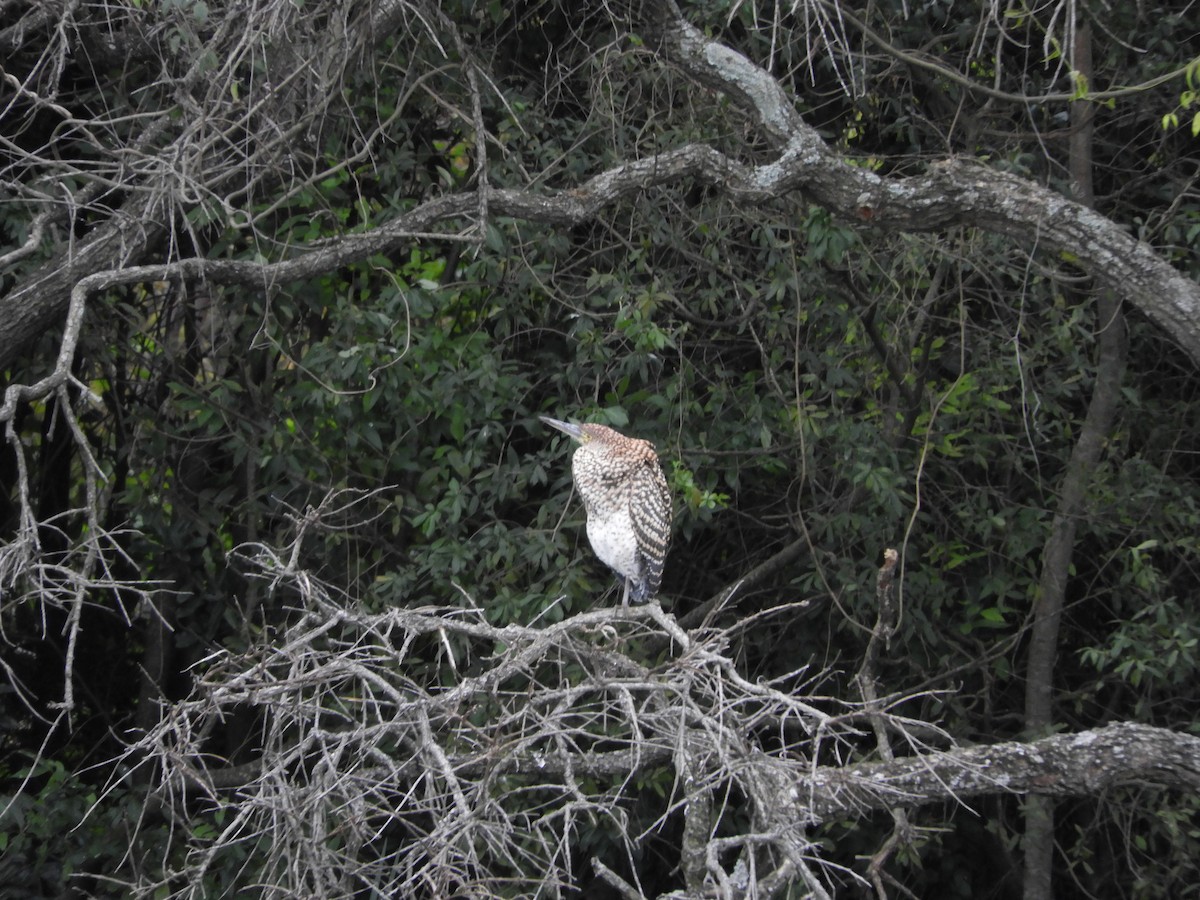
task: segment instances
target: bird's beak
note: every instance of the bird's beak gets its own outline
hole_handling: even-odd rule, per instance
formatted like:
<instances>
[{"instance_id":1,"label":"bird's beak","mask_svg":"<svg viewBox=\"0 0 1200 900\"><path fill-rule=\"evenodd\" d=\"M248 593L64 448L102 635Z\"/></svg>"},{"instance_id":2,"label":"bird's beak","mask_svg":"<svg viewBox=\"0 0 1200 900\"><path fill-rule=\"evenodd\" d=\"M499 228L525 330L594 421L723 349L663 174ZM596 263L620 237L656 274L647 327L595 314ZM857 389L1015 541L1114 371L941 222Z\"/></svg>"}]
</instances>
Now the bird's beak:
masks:
<instances>
[{"instance_id":1,"label":"bird's beak","mask_svg":"<svg viewBox=\"0 0 1200 900\"><path fill-rule=\"evenodd\" d=\"M581 427L578 425L559 420L546 416L539 416L539 419L544 423L566 434L575 440L582 440L583 434Z\"/></svg>"}]
</instances>

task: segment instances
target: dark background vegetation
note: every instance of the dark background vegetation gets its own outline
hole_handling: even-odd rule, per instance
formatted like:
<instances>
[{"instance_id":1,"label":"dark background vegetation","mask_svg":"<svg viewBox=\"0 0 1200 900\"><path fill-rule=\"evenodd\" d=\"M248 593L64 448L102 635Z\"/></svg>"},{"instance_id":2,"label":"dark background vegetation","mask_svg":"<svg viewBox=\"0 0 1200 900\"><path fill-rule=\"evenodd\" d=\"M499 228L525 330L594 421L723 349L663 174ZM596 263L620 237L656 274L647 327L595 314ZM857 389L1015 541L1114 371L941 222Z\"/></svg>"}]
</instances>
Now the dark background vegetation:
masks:
<instances>
[{"instance_id":1,"label":"dark background vegetation","mask_svg":"<svg viewBox=\"0 0 1200 900\"><path fill-rule=\"evenodd\" d=\"M901 550L899 626L880 662L885 690L912 697L894 711L939 725L964 744L1028 738L1025 653L1047 544L1073 451L1095 390L1098 334L1120 327L1128 346L1115 409L1076 526L1057 647L1052 731L1130 720L1195 733L1200 631L1200 386L1193 361L1133 308L1118 323L1101 317L1093 282L1067 258L969 227L916 235L845 222L796 193L751 205L699 181L651 188L574 227L497 217L296 281L253 288L182 279L117 286L91 299L73 365L77 422L101 474L89 499L82 453L57 394L18 406L0 461L0 541L22 529L16 441L22 446L40 546L35 570L10 547L0 568L3 682L0 686L0 871L4 896L120 895L181 865L183 829L220 828L201 815L181 821L145 812L146 787L113 762L166 705L185 699L216 649L239 653L272 643L294 604L249 575L234 551L252 542L282 547L332 489L364 492L352 512L329 514L303 541L303 566L360 610L481 605L492 625L549 623L617 600L610 575L588 549L565 446L536 421L539 413L605 423L656 443L676 499L674 539L660 601L681 619L798 541L789 563L737 590L721 621L747 619L728 651L747 680L770 679L810 664L820 695L847 696L876 614L875 572L885 546ZM236 162L255 136L229 128L224 155L187 169L159 208L165 223L138 259L282 259L304 244L377 228L426 199L479 185L566 189L617 163L698 140L753 163L772 154L733 103L661 65L628 26L598 5L462 2L357 46L321 110L269 172ZM855 165L899 177L960 154L1071 196L1071 104L1039 97L1076 91L1062 44L1065 6L997 7L994 18L968 4L882 2L850 10L843 53L832 52L802 7L692 2L684 17L775 74L826 141ZM4 2L0 232L9 249L25 243L39 199L78 198L34 253L0 271L0 290L12 292L43 262L136 196L111 148L146 140L145 159L196 122L186 97L216 90L235 111L284 63L268 55L196 65L232 16L293 17L274 35L308 67L331 64L295 48L343 19L324 5L146 0L69 6L69 54L31 3ZM1138 92L1086 103L1095 207L1192 277L1200 276L1200 167L1183 75ZM1196 890L1200 845L1195 794L1124 789L1058 805L1054 880L1059 898L1181 898ZM896 896L1000 898L1021 895L1022 797L996 796L968 811L950 803L911 812L921 836L889 865ZM1092 89L1146 85L1200 54L1196 9L1183 3L1070 6L1092 28ZM859 872L893 827L881 814L827 822L818 834L826 860ZM666 818L636 859L648 894L677 888L678 821ZM62 331L53 326L0 372L5 384L30 383L53 368ZM233 766L254 759L253 724L232 719L208 738L213 757ZM77 624L70 578L98 525L111 537L105 566L88 583ZM634 834L663 815L663 794L650 780L627 804ZM453 681L433 639L408 658L415 682ZM255 854L209 873L214 884L255 884ZM312 106L302 84L260 123L262 129ZM600 828L578 857L619 858L622 841ZM104 11L119 19L128 44L106 50ZM70 671L75 709L57 714ZM194 183L225 165L225 184Z\"/></svg>"}]
</instances>

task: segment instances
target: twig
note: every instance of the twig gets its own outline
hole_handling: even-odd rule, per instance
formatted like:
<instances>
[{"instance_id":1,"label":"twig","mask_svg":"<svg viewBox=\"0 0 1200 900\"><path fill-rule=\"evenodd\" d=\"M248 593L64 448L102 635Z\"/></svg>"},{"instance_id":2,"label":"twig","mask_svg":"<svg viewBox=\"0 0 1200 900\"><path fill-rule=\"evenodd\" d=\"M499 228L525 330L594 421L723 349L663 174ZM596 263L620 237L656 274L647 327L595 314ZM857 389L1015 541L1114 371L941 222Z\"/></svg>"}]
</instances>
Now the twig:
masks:
<instances>
[{"instance_id":1,"label":"twig","mask_svg":"<svg viewBox=\"0 0 1200 900\"><path fill-rule=\"evenodd\" d=\"M889 548L884 552L884 563L877 572L876 585L876 596L879 612L864 654L862 665L856 677L874 732L880 757L889 763L895 759L888 734L884 715L880 709L877 684L877 670L881 649L888 646L896 625L896 611L894 595L894 579L899 557L896 550ZM883 884L883 868L897 848L910 845L913 832L904 807L892 807L893 832L869 861L868 875L880 900L886 900L887 894Z\"/></svg>"}]
</instances>

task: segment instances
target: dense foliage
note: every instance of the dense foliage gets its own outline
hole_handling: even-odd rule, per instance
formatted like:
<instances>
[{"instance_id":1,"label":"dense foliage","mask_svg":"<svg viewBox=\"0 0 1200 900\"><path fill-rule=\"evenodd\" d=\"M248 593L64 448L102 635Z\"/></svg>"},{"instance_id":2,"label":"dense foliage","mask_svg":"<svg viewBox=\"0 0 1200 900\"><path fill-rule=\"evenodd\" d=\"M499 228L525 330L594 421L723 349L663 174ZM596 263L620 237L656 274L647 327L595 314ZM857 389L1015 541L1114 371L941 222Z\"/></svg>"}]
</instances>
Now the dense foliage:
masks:
<instances>
[{"instance_id":1,"label":"dense foliage","mask_svg":"<svg viewBox=\"0 0 1200 900\"><path fill-rule=\"evenodd\" d=\"M901 550L900 624L882 661L887 692L909 697L898 710L972 744L1023 737L1025 641L1057 500L1093 390L1099 318L1091 284L1065 259L967 227L922 237L849 224L795 195L752 205L698 183L651 188L576 228L492 216L478 233L434 235L308 279L253 288L179 281L118 287L91 301L73 373L92 399L75 410L102 477L90 480L60 395L21 407L0 460L0 541L19 533L19 464L27 467L39 523L39 568L23 568L15 541L0 556L4 675L0 775L0 874L17 897L69 890L114 897L182 866L179 822L145 809L142 775L125 779L126 743L157 721L159 705L184 699L217 652L267 647L297 614L295 596L251 575L247 546L286 547L303 523L302 565L355 608L483 607L491 624L555 622L620 596L587 545L564 444L536 421L539 414L603 422L657 443L676 499L676 524L661 602L680 619L799 541L790 563L736 591L720 617L747 620L731 653L750 682L810 666L824 695L847 696L876 613L875 572L885 546ZM754 160L766 152L730 101L660 66L626 25L570 3L458 4L360 51L315 133L297 136L292 172L229 171L218 190L172 198L173 239L154 253L252 261L278 259L313 241L374 230L421 201L474 184L568 188L611 165L696 140ZM1095 127L1090 149L1096 208L1200 278L1200 216L1192 76L1163 79L1200 53L1188 5L1088 7L1094 50L1090 83L1072 80L1058 9L1012 6L991 19L949 4L875 4L824 25L846 30L846 44L823 44L815 21L792 7L698 1L683 14L780 77L811 122L855 165L898 176L958 153L1070 194L1069 102L1042 95L1078 95ZM1079 518L1056 667L1055 727L1071 731L1125 719L1195 732L1199 661L1200 391L1193 365L1148 322L1126 309L1128 353L1117 412ZM0 205L0 230L14 247L26 239L35 192L93 190L89 203L105 204L106 134L57 128L56 112L15 89L18 80L83 121L101 117L126 141L150 111L173 107L175 83L227 74L202 55L237 3L131 0L98 4L142 27L154 51L111 62L69 56L48 72L42 37L25 36L4 64L2 179L18 189ZM1065 803L1057 819L1059 897L1183 897L1200 875L1196 796L1127 792ZM1019 894L1021 799L1009 796L966 810L935 807L912 812L915 842L889 866L896 883L917 896L995 897ZM647 779L628 810L632 835L661 820L639 857L646 892L679 886L655 861L679 840L666 776ZM828 859L859 873L892 828L886 817L827 823L820 836ZM71 570L100 526L112 544L75 623ZM209 752L233 765L254 759L256 724L250 716L211 736ZM425 685L454 681L441 641L432 638L409 652L407 677ZM26 384L52 369L60 332L50 331L2 376ZM271 848L221 858L215 884L253 884ZM579 857L620 858L622 839L601 827L581 839ZM249 57L222 83L233 108L265 70ZM50 241L0 275L9 291L56 250ZM57 172L30 160L48 152L75 160L77 181L42 187ZM176 105L145 154L195 123ZM186 823L201 843L222 821L199 814ZM56 715L70 661L74 712ZM87 210L66 227L87 232Z\"/></svg>"}]
</instances>

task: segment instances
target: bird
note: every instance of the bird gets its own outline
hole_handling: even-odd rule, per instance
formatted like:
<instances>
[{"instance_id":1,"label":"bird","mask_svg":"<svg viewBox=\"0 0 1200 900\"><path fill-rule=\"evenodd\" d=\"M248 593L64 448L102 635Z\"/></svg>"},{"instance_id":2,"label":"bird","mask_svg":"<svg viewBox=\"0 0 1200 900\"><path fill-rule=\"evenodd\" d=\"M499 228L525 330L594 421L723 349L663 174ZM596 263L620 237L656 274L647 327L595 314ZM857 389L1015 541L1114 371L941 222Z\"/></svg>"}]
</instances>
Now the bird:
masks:
<instances>
[{"instance_id":1,"label":"bird","mask_svg":"<svg viewBox=\"0 0 1200 900\"><path fill-rule=\"evenodd\" d=\"M593 423L575 424L545 416L538 416L542 422L564 433L580 444L572 455L572 475L585 507L589 542L599 559L616 573L625 585L621 604L648 602L654 598L660 586L669 543L672 518L672 499L654 445L649 441L628 437L607 426Z\"/></svg>"}]
</instances>

